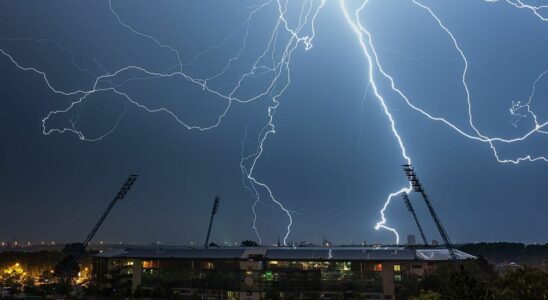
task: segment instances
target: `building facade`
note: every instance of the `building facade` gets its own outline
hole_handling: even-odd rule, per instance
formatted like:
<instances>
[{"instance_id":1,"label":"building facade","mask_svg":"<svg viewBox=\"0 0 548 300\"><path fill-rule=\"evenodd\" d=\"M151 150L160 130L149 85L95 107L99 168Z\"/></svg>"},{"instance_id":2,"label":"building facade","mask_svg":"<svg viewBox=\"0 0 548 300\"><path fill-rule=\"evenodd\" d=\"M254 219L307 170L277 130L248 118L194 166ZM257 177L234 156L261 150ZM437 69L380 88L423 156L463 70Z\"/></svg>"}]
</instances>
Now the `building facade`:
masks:
<instances>
[{"instance_id":1,"label":"building facade","mask_svg":"<svg viewBox=\"0 0 548 300\"><path fill-rule=\"evenodd\" d=\"M116 290L127 295L136 293L147 296L161 296L165 294L191 299L337 299L343 298L354 299L396 299L397 291L401 286L405 274L412 274L422 276L435 267L437 263L450 260L449 252L445 249L419 249L398 247L354 248L341 247L317 248L256 247L252 248L221 248L217 249L181 248L136 248L105 251L95 256L93 263L93 278L100 290ZM457 251L459 259L473 259L473 256Z\"/></svg>"}]
</instances>

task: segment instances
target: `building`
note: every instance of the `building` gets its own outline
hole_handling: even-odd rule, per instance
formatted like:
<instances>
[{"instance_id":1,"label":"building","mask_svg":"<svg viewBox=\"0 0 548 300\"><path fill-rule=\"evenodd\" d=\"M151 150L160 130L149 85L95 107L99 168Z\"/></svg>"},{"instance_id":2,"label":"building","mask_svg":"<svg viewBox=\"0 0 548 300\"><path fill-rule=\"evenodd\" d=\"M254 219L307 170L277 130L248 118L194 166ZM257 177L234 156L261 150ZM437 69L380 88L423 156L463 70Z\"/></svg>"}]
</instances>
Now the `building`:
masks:
<instances>
[{"instance_id":1,"label":"building","mask_svg":"<svg viewBox=\"0 0 548 300\"><path fill-rule=\"evenodd\" d=\"M93 257L93 278L100 290L113 290L122 291L126 294L135 293L152 296L159 291L168 291L183 298L212 299L270 299L274 298L291 299L331 299L338 297L372 299L394 299L401 284L404 273L422 276L441 262L450 260L449 252L445 249L427 249L396 247L374 247L288 248L284 247L220 248L133 248L104 251ZM472 255L456 250L459 259L475 259Z\"/></svg>"},{"instance_id":2,"label":"building","mask_svg":"<svg viewBox=\"0 0 548 300\"><path fill-rule=\"evenodd\" d=\"M411 234L407 236L407 244L408 246L412 246L416 245L416 236L412 234Z\"/></svg>"}]
</instances>

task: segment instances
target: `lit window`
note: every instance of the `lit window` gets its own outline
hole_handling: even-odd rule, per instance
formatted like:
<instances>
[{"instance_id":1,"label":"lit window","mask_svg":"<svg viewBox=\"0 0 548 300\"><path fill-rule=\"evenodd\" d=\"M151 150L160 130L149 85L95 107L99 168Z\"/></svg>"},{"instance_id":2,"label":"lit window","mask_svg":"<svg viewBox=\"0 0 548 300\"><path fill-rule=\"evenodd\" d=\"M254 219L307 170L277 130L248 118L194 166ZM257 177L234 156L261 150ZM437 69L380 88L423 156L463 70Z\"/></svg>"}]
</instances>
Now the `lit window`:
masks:
<instances>
[{"instance_id":1,"label":"lit window","mask_svg":"<svg viewBox=\"0 0 548 300\"><path fill-rule=\"evenodd\" d=\"M153 261L143 261L143 268L148 269L148 268L152 268L153 266Z\"/></svg>"},{"instance_id":2,"label":"lit window","mask_svg":"<svg viewBox=\"0 0 548 300\"><path fill-rule=\"evenodd\" d=\"M402 279L401 275L395 275L394 278L394 282L399 283L401 283Z\"/></svg>"},{"instance_id":3,"label":"lit window","mask_svg":"<svg viewBox=\"0 0 548 300\"><path fill-rule=\"evenodd\" d=\"M401 266L399 265L394 265L394 272L400 272L401 270Z\"/></svg>"},{"instance_id":4,"label":"lit window","mask_svg":"<svg viewBox=\"0 0 548 300\"><path fill-rule=\"evenodd\" d=\"M374 267L374 271L379 272L383 271L382 270L382 264L375 264Z\"/></svg>"}]
</instances>

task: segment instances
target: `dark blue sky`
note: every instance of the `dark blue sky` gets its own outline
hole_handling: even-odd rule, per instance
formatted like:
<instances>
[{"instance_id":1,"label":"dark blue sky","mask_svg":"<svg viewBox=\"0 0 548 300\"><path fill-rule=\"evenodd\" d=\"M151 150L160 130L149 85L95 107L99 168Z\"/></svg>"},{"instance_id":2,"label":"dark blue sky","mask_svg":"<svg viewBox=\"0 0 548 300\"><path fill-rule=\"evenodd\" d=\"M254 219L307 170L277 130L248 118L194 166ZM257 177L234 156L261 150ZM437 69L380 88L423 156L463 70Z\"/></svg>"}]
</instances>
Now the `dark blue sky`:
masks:
<instances>
[{"instance_id":1,"label":"dark blue sky","mask_svg":"<svg viewBox=\"0 0 548 300\"><path fill-rule=\"evenodd\" d=\"M38 73L18 69L7 56L0 55L0 240L70 241L83 239L129 173L142 175L128 197L117 206L96 237L99 241L200 243L204 238L213 196L223 197L212 235L214 242L238 242L244 239L256 239L252 226L254 197L243 186L240 164L243 138L245 154L252 154L267 120L267 106L273 103L269 96L247 103L234 102L219 127L206 131L188 130L164 112L148 113L109 91L94 93L68 113L51 116L45 130L70 126L71 117L87 138L96 138L110 131L120 117L117 129L99 141L87 143L71 132L42 134L42 120L51 111L64 109L79 97L54 94ZM252 175L270 187L275 197L288 209L296 212L289 241L320 241L324 235L334 242L395 242L392 233L373 229L387 195L407 184L400 165L405 162L382 109L368 86L368 65L356 37L346 21L338 2L328 0L315 21L314 47L306 52L303 42L292 53L289 69L291 83L280 97L274 120L276 133L267 138ZM408 152L452 239L457 242L481 240L548 242L548 203L544 189L548 178L546 162L498 163L487 143L469 140L455 131L410 109L376 70L379 90L384 97ZM109 9L109 1L0 1L0 48L23 66L45 71L51 84L59 90L90 90L95 77L133 64L162 74L178 63L174 52L124 28ZM512 126L511 101L527 101L536 78L548 68L548 25L526 9L517 9L500 1L426 1L458 40L469 61L468 79L475 123L487 137L518 138L533 127L531 115ZM428 13L407 0L372 0L360 16L363 24L370 31L382 65L414 103L434 115L443 117L470 134L464 89L461 80L463 62L448 36ZM190 62L201 50L210 49L182 69L195 79L215 76L240 49L246 31L245 20L258 1L124 1L112 0L112 6L126 24L178 50L183 62ZM115 86L150 108L167 108L187 123L204 127L215 123L227 102L180 77L124 81L145 75L134 70L101 83L100 87ZM245 50L211 86L226 93L264 50L278 17L276 0L251 18ZM257 205L257 226L265 244L285 235L287 216L260 191L266 205ZM521 143L495 144L502 158L512 159L529 154L546 155L548 135L535 134ZM411 217L398 196L385 212L389 223L403 235L417 233ZM543 123L547 118L548 76L539 80L531 107ZM271 80L268 73L248 79L235 96L246 97L255 94ZM411 195L429 237L438 239L434 226L419 198ZM290 26L295 26L302 1L290 1L287 17ZM289 35L280 31L273 56L277 60ZM276 88L281 88L287 77L281 77ZM302 33L311 34L309 26Z\"/></svg>"}]
</instances>

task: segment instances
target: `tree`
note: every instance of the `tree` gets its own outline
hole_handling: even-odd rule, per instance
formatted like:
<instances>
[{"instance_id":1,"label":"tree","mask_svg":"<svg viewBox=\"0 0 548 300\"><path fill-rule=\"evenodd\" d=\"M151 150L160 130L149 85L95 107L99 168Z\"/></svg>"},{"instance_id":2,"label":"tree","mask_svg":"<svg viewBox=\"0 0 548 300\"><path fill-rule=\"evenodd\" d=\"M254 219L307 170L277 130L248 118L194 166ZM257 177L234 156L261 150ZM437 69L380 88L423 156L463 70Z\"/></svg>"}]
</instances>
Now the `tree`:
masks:
<instances>
[{"instance_id":1,"label":"tree","mask_svg":"<svg viewBox=\"0 0 548 300\"><path fill-rule=\"evenodd\" d=\"M440 300L442 299L442 295L440 293L429 290L427 291L422 290L419 296L409 298L411 299L409 300Z\"/></svg>"},{"instance_id":2,"label":"tree","mask_svg":"<svg viewBox=\"0 0 548 300\"><path fill-rule=\"evenodd\" d=\"M280 292L277 288L269 286L269 287L266 288L265 293L265 299L270 300L279 300L281 299Z\"/></svg>"},{"instance_id":3,"label":"tree","mask_svg":"<svg viewBox=\"0 0 548 300\"><path fill-rule=\"evenodd\" d=\"M403 282L403 286L398 292L397 298L406 299L413 297L418 297L426 291L438 292L444 299L456 299L460 300L471 299L477 300L482 299L492 299L492 293L497 278L497 274L492 266L484 259L470 261L464 261L457 263L450 262L438 265L434 271L420 280L414 276L405 276Z\"/></svg>"},{"instance_id":4,"label":"tree","mask_svg":"<svg viewBox=\"0 0 548 300\"><path fill-rule=\"evenodd\" d=\"M143 297L144 295L143 291L141 287L141 285L138 285L133 293L133 297L138 299Z\"/></svg>"},{"instance_id":5,"label":"tree","mask_svg":"<svg viewBox=\"0 0 548 300\"><path fill-rule=\"evenodd\" d=\"M510 271L498 280L497 285L498 286L496 299L506 300L507 299L548 299L548 273L536 268L526 266L516 270Z\"/></svg>"},{"instance_id":6,"label":"tree","mask_svg":"<svg viewBox=\"0 0 548 300\"><path fill-rule=\"evenodd\" d=\"M252 240L245 240L241 242L241 247L256 247L258 246L257 242L256 242Z\"/></svg>"},{"instance_id":7,"label":"tree","mask_svg":"<svg viewBox=\"0 0 548 300\"><path fill-rule=\"evenodd\" d=\"M38 296L43 294L41 290L37 288L33 279L29 277L30 278L26 278L23 283L23 291L28 295L36 295Z\"/></svg>"},{"instance_id":8,"label":"tree","mask_svg":"<svg viewBox=\"0 0 548 300\"><path fill-rule=\"evenodd\" d=\"M55 294L60 295L67 295L72 291L72 287L70 283L64 282L60 282L58 283L53 285L53 289Z\"/></svg>"},{"instance_id":9,"label":"tree","mask_svg":"<svg viewBox=\"0 0 548 300\"><path fill-rule=\"evenodd\" d=\"M486 287L485 281L478 280L477 278L471 275L471 273L464 268L464 265L460 265L460 270L452 274L449 283L449 288L447 291L446 299L464 300L469 299L469 300L490 299L490 291Z\"/></svg>"}]
</instances>

